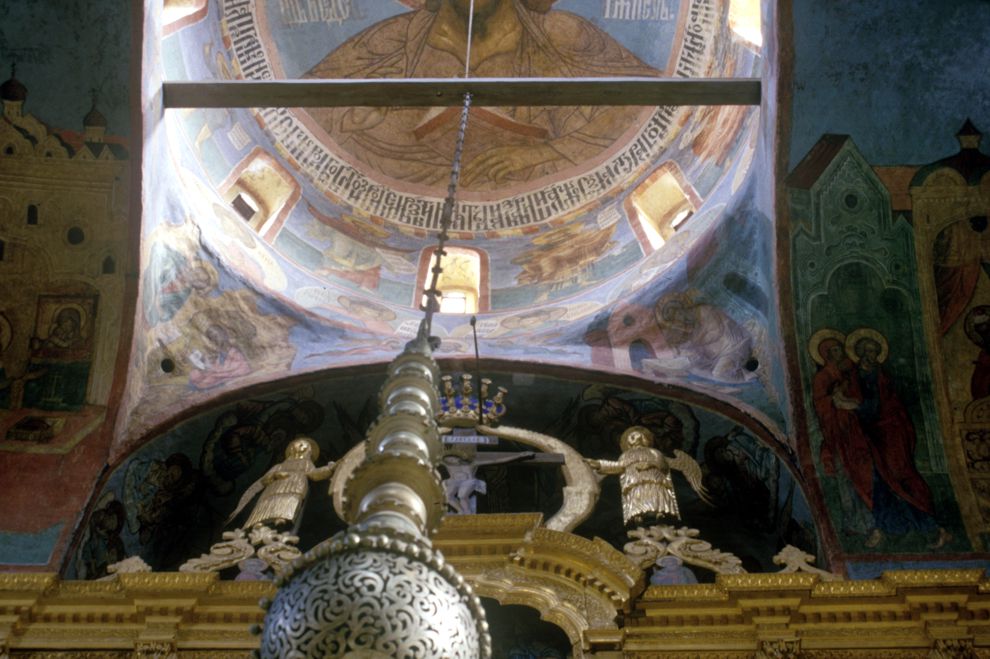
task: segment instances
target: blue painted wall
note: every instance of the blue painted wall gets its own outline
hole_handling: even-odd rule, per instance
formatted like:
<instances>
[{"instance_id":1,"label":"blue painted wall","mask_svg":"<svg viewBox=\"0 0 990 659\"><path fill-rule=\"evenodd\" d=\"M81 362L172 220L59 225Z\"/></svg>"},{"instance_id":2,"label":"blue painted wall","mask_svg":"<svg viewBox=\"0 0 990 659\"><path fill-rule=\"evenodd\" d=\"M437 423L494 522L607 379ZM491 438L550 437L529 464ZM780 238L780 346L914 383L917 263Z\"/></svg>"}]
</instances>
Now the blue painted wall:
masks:
<instances>
[{"instance_id":1,"label":"blue painted wall","mask_svg":"<svg viewBox=\"0 0 990 659\"><path fill-rule=\"evenodd\" d=\"M814 0L793 0L795 54L791 140L788 170L793 169L824 132L850 134L865 158L871 164L923 164L957 152L958 145L953 136L968 116L985 133L990 133L990 87L987 83L990 60L986 29L990 24L990 3L985 0L932 0L848 2Z\"/></svg>"},{"instance_id":2,"label":"blue painted wall","mask_svg":"<svg viewBox=\"0 0 990 659\"><path fill-rule=\"evenodd\" d=\"M97 89L99 96L98 107L108 121L108 134L129 135L129 81L131 37L131 12L139 4L125 0L60 0L56 1L4 0L0 4L0 80L9 79L11 62L17 62L17 78L29 89L25 109L55 128L81 131L83 118L91 107L91 89Z\"/></svg>"}]
</instances>

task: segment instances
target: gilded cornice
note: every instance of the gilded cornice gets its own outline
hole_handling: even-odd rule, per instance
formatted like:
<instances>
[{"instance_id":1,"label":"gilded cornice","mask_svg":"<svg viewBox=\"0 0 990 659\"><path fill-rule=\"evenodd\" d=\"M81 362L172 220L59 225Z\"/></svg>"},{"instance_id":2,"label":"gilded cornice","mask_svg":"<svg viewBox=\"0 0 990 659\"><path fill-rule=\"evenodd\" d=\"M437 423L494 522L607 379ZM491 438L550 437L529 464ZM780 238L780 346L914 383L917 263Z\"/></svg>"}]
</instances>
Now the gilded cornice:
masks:
<instances>
[{"instance_id":1,"label":"gilded cornice","mask_svg":"<svg viewBox=\"0 0 990 659\"><path fill-rule=\"evenodd\" d=\"M53 574L45 573L12 573L10 574L0 574L0 592L5 594L12 591L33 591L42 592L56 582L57 576Z\"/></svg>"},{"instance_id":2,"label":"gilded cornice","mask_svg":"<svg viewBox=\"0 0 990 659\"><path fill-rule=\"evenodd\" d=\"M815 584L811 593L812 597L886 597L892 595L896 592L896 586L887 582L879 580L871 580L867 581L842 581L820 582Z\"/></svg>"},{"instance_id":3,"label":"gilded cornice","mask_svg":"<svg viewBox=\"0 0 990 659\"><path fill-rule=\"evenodd\" d=\"M54 574L0 574L0 647L9 646L11 657L32 656L71 657L112 656L123 648L132 649L123 656L133 657L138 644L152 642L174 642L179 650L201 651L207 656L243 656L257 646L257 637L250 634L250 627L264 619L258 598L275 594L273 584L265 582L222 582L213 574L159 573L120 574L103 581L62 581ZM72 654L53 654L56 650L68 647L75 648Z\"/></svg>"},{"instance_id":4,"label":"gilded cornice","mask_svg":"<svg viewBox=\"0 0 990 659\"><path fill-rule=\"evenodd\" d=\"M623 564L596 542L534 528L539 516L501 516L496 527L482 530L476 517L444 523L437 542L478 593L506 604L522 604L537 609L543 618L561 627L586 656L638 658L728 657L782 657L854 659L863 658L954 657L955 647L973 651L968 657L990 657L990 584L979 569L896 571L870 581L821 581L817 574L754 574L720 575L714 584L651 586L622 605L607 595L600 582L627 583L632 572L618 570ZM142 573L119 575L104 581L64 582L52 574L0 574L0 646L12 657L134 657L138 648L165 642L175 648L175 657L242 657L258 644L248 630L263 619L258 599L274 595L273 583L221 581L214 574ZM472 527L482 533L480 541L499 548L497 555L470 551Z\"/></svg>"},{"instance_id":5,"label":"gilded cornice","mask_svg":"<svg viewBox=\"0 0 990 659\"><path fill-rule=\"evenodd\" d=\"M489 572L500 570L511 565L535 579L546 577L560 581L560 588L568 590L576 587L592 596L609 602L613 616L628 603L632 596L641 589L644 576L642 571L623 554L601 539L589 540L570 533L552 530L540 525L542 516L533 514L472 515L448 515L433 540L434 545L443 552L447 560L466 576L478 579Z\"/></svg>"},{"instance_id":6,"label":"gilded cornice","mask_svg":"<svg viewBox=\"0 0 990 659\"><path fill-rule=\"evenodd\" d=\"M944 569L904 570L884 572L880 580L899 588L920 587L936 584L942 586L956 585L967 586L988 585L984 578L984 569Z\"/></svg>"},{"instance_id":7,"label":"gilded cornice","mask_svg":"<svg viewBox=\"0 0 990 659\"><path fill-rule=\"evenodd\" d=\"M961 644L973 648L974 656L990 656L990 597L987 593L988 584L980 569L886 571L880 579L868 581L820 581L816 574L759 574L719 575L715 584L648 588L633 606L636 624L625 628L625 652L632 657L709 656L730 656L770 640L800 640L800 649L796 657L930 657L937 643L943 649ZM692 647L698 654L678 654Z\"/></svg>"},{"instance_id":8,"label":"gilded cornice","mask_svg":"<svg viewBox=\"0 0 990 659\"><path fill-rule=\"evenodd\" d=\"M820 576L804 573L761 573L759 574L720 574L717 578L717 583L728 589L767 590L785 591L790 590L807 590L820 581Z\"/></svg>"}]
</instances>

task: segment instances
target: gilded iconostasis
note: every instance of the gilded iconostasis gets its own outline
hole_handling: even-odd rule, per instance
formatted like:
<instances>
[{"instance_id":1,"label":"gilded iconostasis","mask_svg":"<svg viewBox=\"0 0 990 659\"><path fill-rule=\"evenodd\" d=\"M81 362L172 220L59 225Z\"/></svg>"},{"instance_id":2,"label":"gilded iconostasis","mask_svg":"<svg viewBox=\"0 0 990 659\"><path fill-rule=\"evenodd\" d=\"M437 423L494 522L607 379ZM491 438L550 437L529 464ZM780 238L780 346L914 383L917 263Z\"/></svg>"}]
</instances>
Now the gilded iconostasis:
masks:
<instances>
[{"instance_id":1,"label":"gilded iconostasis","mask_svg":"<svg viewBox=\"0 0 990 659\"><path fill-rule=\"evenodd\" d=\"M375 396L387 363L416 334L458 128L458 108L163 109L162 81L458 77L583 77L759 78L764 100L755 106L471 108L462 158L458 205L443 267L444 306L433 325L443 372L486 377L509 391L501 424L553 437L557 448L502 437L484 450L527 455L474 471L485 486L459 514L539 513L551 529L574 487L557 453L608 462L621 459L620 436L631 426L647 427L668 461L684 453L696 466L672 473L681 522L751 572L775 572L774 555L790 544L833 572L868 579L891 567L985 566L989 514L990 252L985 247L990 209L990 161L979 131L990 129L987 92L961 62L986 62L986 51L969 26L990 22L987 3L969 0L949 9L886 3L840 9L806 1L704 0L477 0L471 57L465 62L465 12L459 0L167 0L102 12L80 1L63 17L43 3L7 3L0 11L0 70L13 69L0 90L0 480L0 567L21 571L57 571L72 579L100 579L115 562L137 555L155 570L172 570L209 549L248 513L228 519L247 489L282 459L294 437L312 437L319 449L318 466L345 459L377 413ZM622 549L626 541L619 478L601 472L587 514L565 530ZM311 486L298 536L303 550L342 528L330 481ZM670 563L661 583L711 582L715 572Z\"/></svg>"},{"instance_id":2,"label":"gilded iconostasis","mask_svg":"<svg viewBox=\"0 0 990 659\"><path fill-rule=\"evenodd\" d=\"M527 428L562 442L562 447L532 445L524 435L510 440L511 430L496 442L476 447L467 457L477 464L475 476L485 483L473 497L472 510L450 509L450 514L541 513L551 527L576 484L565 477L559 461L535 459L541 455L552 458L569 449L591 459L614 460L620 457L620 437L628 427L641 426L653 433L655 447L668 456L681 451L701 465L701 487L696 490L683 473L674 472L674 488L682 522L700 530L704 540L739 557L748 572L774 571L773 556L788 543L814 555L820 551L818 533L803 486L795 474L794 455L773 447L729 418L695 405L638 391L562 379L491 372L492 386L508 389L499 428ZM221 540L221 531L244 520L244 513L232 516L243 493L283 458L294 436L311 436L319 447L317 465L341 462L374 418L380 373L330 379L262 396L245 398L186 421L132 454L103 480L92 517L75 550L67 573L79 579L103 575L107 565L137 554L156 570L175 570ZM565 525L589 539L600 537L621 550L626 541L619 478L603 478L597 501L589 501L586 518ZM299 532L301 549L311 547L346 525L334 514L333 490L341 472L330 484L312 483ZM715 573L704 569L693 578L711 582ZM486 459L486 454L516 457L502 463Z\"/></svg>"}]
</instances>

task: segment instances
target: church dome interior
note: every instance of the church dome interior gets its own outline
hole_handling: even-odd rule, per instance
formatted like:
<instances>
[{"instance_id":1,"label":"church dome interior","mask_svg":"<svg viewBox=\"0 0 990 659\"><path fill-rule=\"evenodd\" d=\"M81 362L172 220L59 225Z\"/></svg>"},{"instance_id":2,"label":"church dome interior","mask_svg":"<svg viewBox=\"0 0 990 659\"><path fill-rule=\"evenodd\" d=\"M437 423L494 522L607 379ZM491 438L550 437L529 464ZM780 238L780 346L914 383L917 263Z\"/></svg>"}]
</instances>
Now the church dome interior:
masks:
<instances>
[{"instance_id":1,"label":"church dome interior","mask_svg":"<svg viewBox=\"0 0 990 659\"><path fill-rule=\"evenodd\" d=\"M0 11L0 104L0 613L0 657L44 651L166 653L159 656L241 656L279 641L269 610L299 612L294 587L312 595L330 572L342 599L349 583L379 569L374 618L389 616L389 597L432 583L440 602L458 600L458 630L439 632L444 615L419 621L434 636L471 635L467 656L652 657L705 650L713 656L929 656L978 656L987 649L990 465L990 165L981 131L990 127L990 96L973 71L990 62L971 26L990 19L987 2L963 0L952 10L884 2L841 8L808 0L155 0L101 5L72 1L64 9L16 1ZM147 609L118 619L133 624L117 648L105 599L136 607L148 591L176 620L157 636ZM339 652L407 653L422 634L402 641L340 641ZM341 600L321 610L320 630L340 627ZM81 607L65 628L47 627L74 597Z\"/></svg>"}]
</instances>

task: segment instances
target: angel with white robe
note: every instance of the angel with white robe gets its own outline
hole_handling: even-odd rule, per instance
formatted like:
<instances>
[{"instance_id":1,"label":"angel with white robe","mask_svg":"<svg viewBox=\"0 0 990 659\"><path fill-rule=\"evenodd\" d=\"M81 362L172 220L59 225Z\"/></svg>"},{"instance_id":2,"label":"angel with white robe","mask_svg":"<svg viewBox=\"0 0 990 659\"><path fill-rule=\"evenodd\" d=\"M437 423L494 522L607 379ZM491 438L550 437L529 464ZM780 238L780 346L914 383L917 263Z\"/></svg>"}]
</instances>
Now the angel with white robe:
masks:
<instances>
[{"instance_id":1,"label":"angel with white robe","mask_svg":"<svg viewBox=\"0 0 990 659\"><path fill-rule=\"evenodd\" d=\"M316 467L314 463L319 457L319 448L314 440L302 436L292 441L286 449L284 461L274 466L245 491L233 513L227 518L227 523L231 522L256 496L260 495L246 522L241 528L248 529L261 525L276 527L291 523L293 534L297 533L304 502L308 493L309 481L326 480L332 475L335 463L331 462L322 467Z\"/></svg>"},{"instance_id":2,"label":"angel with white robe","mask_svg":"<svg viewBox=\"0 0 990 659\"><path fill-rule=\"evenodd\" d=\"M619 439L622 452L618 461L587 459L590 467L602 475L619 474L621 491L624 523L627 527L649 523L664 518L681 519L671 475L672 469L682 472L693 490L705 501L709 503L707 492L702 483L702 471L700 465L686 453L675 449L673 457L668 457L654 447L654 440L651 430L641 426L634 426L626 430Z\"/></svg>"}]
</instances>

